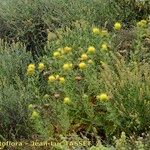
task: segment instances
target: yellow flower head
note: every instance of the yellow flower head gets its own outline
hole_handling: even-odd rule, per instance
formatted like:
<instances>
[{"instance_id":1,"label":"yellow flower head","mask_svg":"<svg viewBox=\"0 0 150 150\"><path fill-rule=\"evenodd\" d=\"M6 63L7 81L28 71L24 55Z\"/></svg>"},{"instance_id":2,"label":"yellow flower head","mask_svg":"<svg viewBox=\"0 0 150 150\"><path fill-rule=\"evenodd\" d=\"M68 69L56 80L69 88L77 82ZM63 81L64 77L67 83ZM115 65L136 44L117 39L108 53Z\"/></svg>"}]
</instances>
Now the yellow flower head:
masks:
<instances>
[{"instance_id":1,"label":"yellow flower head","mask_svg":"<svg viewBox=\"0 0 150 150\"><path fill-rule=\"evenodd\" d=\"M63 102L65 103L63 104L68 104L66 105L71 104L71 101L69 97L65 97Z\"/></svg>"},{"instance_id":2,"label":"yellow flower head","mask_svg":"<svg viewBox=\"0 0 150 150\"><path fill-rule=\"evenodd\" d=\"M143 19L143 20L140 21L144 24L147 24L147 21Z\"/></svg>"},{"instance_id":3,"label":"yellow flower head","mask_svg":"<svg viewBox=\"0 0 150 150\"><path fill-rule=\"evenodd\" d=\"M29 104L28 107L29 111L30 110L34 108L32 104Z\"/></svg>"},{"instance_id":4,"label":"yellow flower head","mask_svg":"<svg viewBox=\"0 0 150 150\"><path fill-rule=\"evenodd\" d=\"M38 65L38 69L41 73L43 71L45 67L44 63L39 63Z\"/></svg>"},{"instance_id":5,"label":"yellow flower head","mask_svg":"<svg viewBox=\"0 0 150 150\"><path fill-rule=\"evenodd\" d=\"M28 68L27 71L27 75L31 76L35 74L35 70L31 69L33 68Z\"/></svg>"},{"instance_id":6,"label":"yellow flower head","mask_svg":"<svg viewBox=\"0 0 150 150\"><path fill-rule=\"evenodd\" d=\"M108 50L108 48L107 44L102 44L101 47L102 50Z\"/></svg>"},{"instance_id":7,"label":"yellow flower head","mask_svg":"<svg viewBox=\"0 0 150 150\"><path fill-rule=\"evenodd\" d=\"M67 70L71 70L72 66L73 66L72 63L67 63L63 65L63 69L67 71Z\"/></svg>"},{"instance_id":8,"label":"yellow flower head","mask_svg":"<svg viewBox=\"0 0 150 150\"><path fill-rule=\"evenodd\" d=\"M64 77L60 77L59 79L59 83L63 84L64 82L65 84L65 78Z\"/></svg>"},{"instance_id":9,"label":"yellow flower head","mask_svg":"<svg viewBox=\"0 0 150 150\"><path fill-rule=\"evenodd\" d=\"M31 119L35 119L39 117L39 113L37 111L33 111L31 117Z\"/></svg>"},{"instance_id":10,"label":"yellow flower head","mask_svg":"<svg viewBox=\"0 0 150 150\"><path fill-rule=\"evenodd\" d=\"M67 46L65 47L63 48L65 49L63 49L65 53L68 53L72 51L72 48Z\"/></svg>"},{"instance_id":11,"label":"yellow flower head","mask_svg":"<svg viewBox=\"0 0 150 150\"><path fill-rule=\"evenodd\" d=\"M94 46L89 46L88 48L88 52L91 53L95 53L96 50Z\"/></svg>"},{"instance_id":12,"label":"yellow flower head","mask_svg":"<svg viewBox=\"0 0 150 150\"><path fill-rule=\"evenodd\" d=\"M86 64L84 62L80 62L82 63L79 63L79 68L81 69L85 69L86 68Z\"/></svg>"},{"instance_id":13,"label":"yellow flower head","mask_svg":"<svg viewBox=\"0 0 150 150\"><path fill-rule=\"evenodd\" d=\"M48 83L54 82L56 80L55 76L51 75L48 77Z\"/></svg>"},{"instance_id":14,"label":"yellow flower head","mask_svg":"<svg viewBox=\"0 0 150 150\"><path fill-rule=\"evenodd\" d=\"M146 20L142 20L138 22L137 25L139 27L146 27L147 23L147 21Z\"/></svg>"},{"instance_id":15,"label":"yellow flower head","mask_svg":"<svg viewBox=\"0 0 150 150\"><path fill-rule=\"evenodd\" d=\"M121 23L117 22L114 24L114 29L116 30L120 30L122 26Z\"/></svg>"},{"instance_id":16,"label":"yellow flower head","mask_svg":"<svg viewBox=\"0 0 150 150\"><path fill-rule=\"evenodd\" d=\"M96 27L95 26L92 30L93 33L96 34L100 34L100 29Z\"/></svg>"},{"instance_id":17,"label":"yellow flower head","mask_svg":"<svg viewBox=\"0 0 150 150\"><path fill-rule=\"evenodd\" d=\"M73 64L71 63L69 63L70 68L74 67L73 66Z\"/></svg>"},{"instance_id":18,"label":"yellow flower head","mask_svg":"<svg viewBox=\"0 0 150 150\"><path fill-rule=\"evenodd\" d=\"M28 67L28 69L33 69L34 70L35 69L35 65L33 64L29 64Z\"/></svg>"},{"instance_id":19,"label":"yellow flower head","mask_svg":"<svg viewBox=\"0 0 150 150\"><path fill-rule=\"evenodd\" d=\"M35 73L35 65L33 64L29 64L27 70L27 75L34 75Z\"/></svg>"},{"instance_id":20,"label":"yellow flower head","mask_svg":"<svg viewBox=\"0 0 150 150\"><path fill-rule=\"evenodd\" d=\"M81 60L85 61L86 60L88 59L87 53L86 55L85 53L81 55Z\"/></svg>"},{"instance_id":21,"label":"yellow flower head","mask_svg":"<svg viewBox=\"0 0 150 150\"><path fill-rule=\"evenodd\" d=\"M56 74L55 79L58 80L60 76L58 74L57 76Z\"/></svg>"},{"instance_id":22,"label":"yellow flower head","mask_svg":"<svg viewBox=\"0 0 150 150\"><path fill-rule=\"evenodd\" d=\"M94 63L93 60L89 59L91 60L88 60L88 62L89 64L93 64Z\"/></svg>"},{"instance_id":23,"label":"yellow flower head","mask_svg":"<svg viewBox=\"0 0 150 150\"><path fill-rule=\"evenodd\" d=\"M56 50L62 54L64 54L64 49L63 48L59 48Z\"/></svg>"},{"instance_id":24,"label":"yellow flower head","mask_svg":"<svg viewBox=\"0 0 150 150\"><path fill-rule=\"evenodd\" d=\"M60 52L57 51L53 53L53 57L56 58L60 58L61 55Z\"/></svg>"},{"instance_id":25,"label":"yellow flower head","mask_svg":"<svg viewBox=\"0 0 150 150\"><path fill-rule=\"evenodd\" d=\"M99 95L98 94L96 98L101 101L104 102L104 101L108 101L109 99L108 95L105 93L103 93Z\"/></svg>"}]
</instances>

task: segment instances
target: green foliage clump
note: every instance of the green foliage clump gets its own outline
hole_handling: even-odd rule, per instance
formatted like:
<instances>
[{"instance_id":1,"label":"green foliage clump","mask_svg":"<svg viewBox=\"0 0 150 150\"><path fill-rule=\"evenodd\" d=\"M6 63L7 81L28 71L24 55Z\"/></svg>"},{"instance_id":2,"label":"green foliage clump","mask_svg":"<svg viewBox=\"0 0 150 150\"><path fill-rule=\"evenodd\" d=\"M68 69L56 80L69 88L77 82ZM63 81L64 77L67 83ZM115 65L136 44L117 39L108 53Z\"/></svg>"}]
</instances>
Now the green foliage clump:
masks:
<instances>
[{"instance_id":1,"label":"green foliage clump","mask_svg":"<svg viewBox=\"0 0 150 150\"><path fill-rule=\"evenodd\" d=\"M143 4L139 11L136 9L137 1L106 1L99 1L95 0L83 1L78 0L77 2L62 0L57 1L51 0L36 1L32 0L20 1L11 0L11 6L7 5L7 1L3 3L2 8L7 8L4 13L4 9L0 9L0 17L2 36L1 34L0 49L0 120L2 120L0 127L0 138L4 140L8 139L33 138L43 139L54 138L58 143L54 149L69 149L67 145L61 145L61 141L68 142L67 138L70 134L72 139L74 134L78 134L74 140L81 141L85 138L92 143L87 147L91 149L129 149L127 148L146 149L149 147L148 136L150 124L149 120L150 108L150 67L149 51L150 43L150 20L146 18L148 11L148 1L139 2ZM131 29L126 28L125 21L135 25ZM42 56L36 61L26 50L31 51L33 56ZM137 12L142 11L144 7L144 12L139 16ZM135 20L143 18L138 22ZM124 9L128 10L125 13Z\"/></svg>"}]
</instances>

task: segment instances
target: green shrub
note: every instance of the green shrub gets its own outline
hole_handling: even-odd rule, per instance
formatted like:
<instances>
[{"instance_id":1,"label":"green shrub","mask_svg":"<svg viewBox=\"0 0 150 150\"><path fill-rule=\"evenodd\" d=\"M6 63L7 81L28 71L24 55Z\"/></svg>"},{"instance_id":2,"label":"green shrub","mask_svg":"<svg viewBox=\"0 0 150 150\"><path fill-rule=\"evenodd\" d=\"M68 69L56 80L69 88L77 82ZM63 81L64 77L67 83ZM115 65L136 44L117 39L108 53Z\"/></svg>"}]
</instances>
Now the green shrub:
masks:
<instances>
[{"instance_id":1,"label":"green shrub","mask_svg":"<svg viewBox=\"0 0 150 150\"><path fill-rule=\"evenodd\" d=\"M98 145L90 149L110 149L115 147L117 149L125 149L132 146L140 149L147 148L148 138L143 136L149 132L150 97L149 58L149 20L143 20L137 23L136 27L132 28L131 31L125 29L123 23L127 17L131 22L136 22L136 11L132 1L127 1L119 3L118 1L77 1L76 3L72 1L50 1L46 0L40 1L19 1L11 0L11 7L6 3L2 5L0 20L2 23L2 39L6 34L8 41L11 36L12 40L9 44L2 40L0 42L0 91L0 118L2 122L0 125L0 138L4 140L7 139L15 139L36 137L46 139L50 137L57 138L61 135L65 137L75 132L80 136L84 136L90 139L92 144L96 144L97 141L103 141ZM31 50L32 55L41 55L40 52L44 50L43 57L39 58L36 62L31 58L31 53L26 53L26 50ZM120 139L111 147L106 144L111 144L114 142L112 137L114 136L118 139L122 131L124 131ZM130 141L132 135L136 139L142 135L144 141L136 140ZM44 27L44 39L37 35L42 32ZM45 32L48 27L50 30L55 30L55 34L51 32ZM126 14L121 7L125 4ZM111 25L115 22L117 22L118 27ZM97 23L102 28L96 28ZM107 26L112 30L108 32ZM132 14L135 18L130 19ZM8 9L5 13L4 8ZM144 13L144 17L148 14ZM36 51L32 51L34 47ZM15 40L14 36L18 37ZM62 146L58 145L59 149ZM9 37L8 35L14 33Z\"/></svg>"},{"instance_id":2,"label":"green shrub","mask_svg":"<svg viewBox=\"0 0 150 150\"><path fill-rule=\"evenodd\" d=\"M5 48L1 47L0 50L0 79L0 90L1 88L0 97L0 110L1 108L0 115L0 120L2 121L1 126L0 134L5 138L7 139L16 138L20 138L23 134L23 136L28 137L31 130L29 128L29 121L28 123L26 104L30 98L29 99L30 96L29 91L26 91L25 86L25 80L26 66L31 60L31 56L25 52L24 48L19 46L15 47L12 47L4 46ZM24 127L25 126L28 128L24 129Z\"/></svg>"},{"instance_id":3,"label":"green shrub","mask_svg":"<svg viewBox=\"0 0 150 150\"><path fill-rule=\"evenodd\" d=\"M144 28L136 28L135 31L137 35L136 36L132 43L132 51L129 52L129 58L125 58L118 52L113 42L120 31L110 32L105 35L101 34L96 36L92 32L92 30L89 25L84 22L76 22L73 29L66 28L64 33L62 29L58 31L59 40L55 40L48 42L46 47L48 54L40 61L44 62L47 68L43 73L50 72L48 75L50 75L49 84L45 84L45 91L52 95L51 100L57 113L56 115L59 119L58 124L60 133L66 134L71 128L77 132L82 133L87 135L92 133L99 134L104 139L110 139L114 135L119 135L121 131L125 131L128 136L134 132L138 135L149 130L149 122L145 121L149 118L149 101L150 97L149 92L149 68L148 70L149 60L139 59L141 57L141 53L145 56L147 55L147 51L140 51L146 47L142 43L141 33L147 31L148 27ZM81 62L81 55L86 53L89 59L84 61L86 68L79 69L79 65ZM60 77L64 77L66 83L62 84L59 84L59 78L56 79L57 74ZM90 46L94 46L96 50L95 53L91 54L87 51ZM102 98L98 98L100 93L104 95L104 101L108 99L108 102L101 102ZM107 46L105 50L102 46L105 42ZM92 64L88 63L88 60L93 60ZM67 101L62 102L65 97L67 97ZM56 52L60 55L55 55ZM141 44L136 45L137 42ZM70 52L66 51L68 48ZM137 51L139 52L136 57ZM65 65L68 67L63 67Z\"/></svg>"},{"instance_id":4,"label":"green shrub","mask_svg":"<svg viewBox=\"0 0 150 150\"><path fill-rule=\"evenodd\" d=\"M144 19L148 16L149 8L149 1L140 2L136 2L132 0L122 2L118 1L92 0L84 1L86 0L79 0L75 2L71 1L61 0L56 1L52 0L41 0L43 1L35 0L28 0L24 1L22 0L18 1L14 0L8 0L5 2L1 2L0 17L0 21L1 25L0 29L1 33L0 37L6 38L6 41L11 42L20 40L26 44L26 49L33 52L32 53L34 57L44 55L44 46L46 42L47 36L47 28L54 32L56 28L57 29L62 27L71 26L73 22L78 21L88 21L91 25L93 24L102 26L106 26L111 29L112 25L116 20L123 23L128 24L128 23L133 24L136 19Z\"/></svg>"}]
</instances>

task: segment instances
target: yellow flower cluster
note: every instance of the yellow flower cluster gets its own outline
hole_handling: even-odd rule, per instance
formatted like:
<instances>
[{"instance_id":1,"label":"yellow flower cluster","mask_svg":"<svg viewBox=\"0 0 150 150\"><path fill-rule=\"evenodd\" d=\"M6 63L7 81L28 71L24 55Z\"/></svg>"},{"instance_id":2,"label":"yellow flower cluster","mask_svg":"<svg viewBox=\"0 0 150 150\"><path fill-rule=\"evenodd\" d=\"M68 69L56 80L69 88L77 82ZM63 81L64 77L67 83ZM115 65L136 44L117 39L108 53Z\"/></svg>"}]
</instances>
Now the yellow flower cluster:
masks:
<instances>
[{"instance_id":1,"label":"yellow flower cluster","mask_svg":"<svg viewBox=\"0 0 150 150\"><path fill-rule=\"evenodd\" d=\"M96 27L95 26L92 30L93 33L96 34L100 34L100 29Z\"/></svg>"},{"instance_id":2,"label":"yellow flower cluster","mask_svg":"<svg viewBox=\"0 0 150 150\"><path fill-rule=\"evenodd\" d=\"M28 107L29 110L32 110L34 108L32 104L29 104Z\"/></svg>"},{"instance_id":3,"label":"yellow flower cluster","mask_svg":"<svg viewBox=\"0 0 150 150\"><path fill-rule=\"evenodd\" d=\"M72 50L72 48L67 46L65 48L64 46L63 52L66 53L70 53Z\"/></svg>"},{"instance_id":4,"label":"yellow flower cluster","mask_svg":"<svg viewBox=\"0 0 150 150\"><path fill-rule=\"evenodd\" d=\"M140 27L146 27L147 25L147 21L146 20L142 20L138 22L137 21L137 26Z\"/></svg>"},{"instance_id":5,"label":"yellow flower cluster","mask_svg":"<svg viewBox=\"0 0 150 150\"><path fill-rule=\"evenodd\" d=\"M33 111L31 117L31 119L35 119L39 118L39 113L37 111Z\"/></svg>"},{"instance_id":6,"label":"yellow flower cluster","mask_svg":"<svg viewBox=\"0 0 150 150\"><path fill-rule=\"evenodd\" d=\"M33 108L35 108L33 104L29 104L28 107L28 109L32 112L31 115L30 119L34 120L39 118L40 116L38 112Z\"/></svg>"},{"instance_id":7,"label":"yellow flower cluster","mask_svg":"<svg viewBox=\"0 0 150 150\"><path fill-rule=\"evenodd\" d=\"M31 76L35 74L35 64L29 64L27 68L27 75ZM39 72L42 72L45 68L45 67L44 63L40 63L39 62L38 67Z\"/></svg>"},{"instance_id":8,"label":"yellow flower cluster","mask_svg":"<svg viewBox=\"0 0 150 150\"><path fill-rule=\"evenodd\" d=\"M63 103L68 105L71 104L71 99L69 97L65 97Z\"/></svg>"},{"instance_id":9,"label":"yellow flower cluster","mask_svg":"<svg viewBox=\"0 0 150 150\"><path fill-rule=\"evenodd\" d=\"M82 70L86 68L87 66L84 62L80 62L82 63L79 63L79 68Z\"/></svg>"},{"instance_id":10,"label":"yellow flower cluster","mask_svg":"<svg viewBox=\"0 0 150 150\"><path fill-rule=\"evenodd\" d=\"M61 57L61 53L59 51L55 51L53 54L53 57L56 58L60 58Z\"/></svg>"},{"instance_id":11,"label":"yellow flower cluster","mask_svg":"<svg viewBox=\"0 0 150 150\"><path fill-rule=\"evenodd\" d=\"M72 50L72 48L68 46L67 46L63 48L58 48L56 52L55 50L53 53L53 57L56 59L57 59L63 56L63 54L67 54L71 52Z\"/></svg>"},{"instance_id":12,"label":"yellow flower cluster","mask_svg":"<svg viewBox=\"0 0 150 150\"><path fill-rule=\"evenodd\" d=\"M51 84L52 82L59 81L60 85L61 84L65 83L65 78L63 77L58 76L60 75L53 76L55 75L50 75L48 78L48 83Z\"/></svg>"},{"instance_id":13,"label":"yellow flower cluster","mask_svg":"<svg viewBox=\"0 0 150 150\"><path fill-rule=\"evenodd\" d=\"M64 77L60 77L59 80L59 81L61 84L65 83L65 78Z\"/></svg>"},{"instance_id":14,"label":"yellow flower cluster","mask_svg":"<svg viewBox=\"0 0 150 150\"><path fill-rule=\"evenodd\" d=\"M39 63L38 65L38 69L41 73L43 71L45 67L44 63Z\"/></svg>"},{"instance_id":15,"label":"yellow flower cluster","mask_svg":"<svg viewBox=\"0 0 150 150\"><path fill-rule=\"evenodd\" d=\"M89 45L85 53L84 51L79 57L79 61L80 60L77 64L73 64L69 60L65 63L61 64L61 69L66 72L71 70L77 65L78 69L81 70L86 70L88 64L94 64L93 60L92 59L94 54L94 56L98 53L96 45L94 48L94 45ZM60 58L64 58L65 55L71 53L72 51L72 47L66 46L62 48L59 48L55 51L53 53L53 59L54 57L56 61ZM47 80L48 84L58 83L63 84L66 82L64 77L59 75L52 74L48 76ZM95 26L92 30L93 34L101 36L105 38L100 38L104 40L109 34L107 29L100 29L96 27ZM96 96L96 99L101 101L102 102L106 102L111 98L105 93L101 93ZM27 69L27 74L30 75L34 75L35 73L35 65L30 63ZM106 51L109 49L109 45L105 42L100 45L100 49L104 51ZM64 104L69 105L73 102L72 101L68 96L64 97L63 102ZM40 73L41 72L45 69L45 67L44 63L40 62L38 65L38 69ZM114 25L114 29L116 30L120 30L122 27L121 23L117 22ZM33 110L31 117L32 118L37 118L39 117L39 113L37 111ZM140 20L139 26L144 26L146 23L146 21L142 20L141 22ZM29 109L33 109L33 105L31 104L27 107L29 107ZM79 73L79 77L78 80L81 80L82 78ZM44 98L49 98L49 95L45 95ZM63 63L65 59L67 59L69 58L66 58L62 61ZM69 55L68 55L66 56L71 56ZM106 40L107 42L107 39Z\"/></svg>"},{"instance_id":16,"label":"yellow flower cluster","mask_svg":"<svg viewBox=\"0 0 150 150\"><path fill-rule=\"evenodd\" d=\"M88 54L94 54L96 50L94 46L89 46L86 53L81 54L81 57L79 58L80 62L78 64L79 69L82 70L86 68L87 68L87 64L83 61L87 61L88 64L94 64L93 60L91 59L88 60L89 57ZM53 53L53 57L55 58L59 58L66 53L66 54L72 52L72 48L67 46L63 48L60 48L56 51ZM73 68L73 64L69 62L68 63L64 63L62 67L63 70L65 71L69 71ZM48 78L48 83L55 82L53 81L57 80L55 76L51 75ZM60 79L59 77L59 82L62 83L66 82L65 81L65 80L62 76ZM104 33L106 32L105 30Z\"/></svg>"},{"instance_id":17,"label":"yellow flower cluster","mask_svg":"<svg viewBox=\"0 0 150 150\"><path fill-rule=\"evenodd\" d=\"M50 75L48 78L48 82L49 84L55 81L56 79L54 75Z\"/></svg>"},{"instance_id":18,"label":"yellow flower cluster","mask_svg":"<svg viewBox=\"0 0 150 150\"><path fill-rule=\"evenodd\" d=\"M56 74L55 79L58 80L60 76L58 74L57 76Z\"/></svg>"},{"instance_id":19,"label":"yellow flower cluster","mask_svg":"<svg viewBox=\"0 0 150 150\"><path fill-rule=\"evenodd\" d=\"M92 30L93 34L103 36L101 37L106 36L110 35L109 34L107 30L105 29L100 29L96 27L95 26Z\"/></svg>"},{"instance_id":20,"label":"yellow flower cluster","mask_svg":"<svg viewBox=\"0 0 150 150\"><path fill-rule=\"evenodd\" d=\"M73 65L72 63L65 63L63 66L63 70L66 71L68 71L72 69Z\"/></svg>"},{"instance_id":21,"label":"yellow flower cluster","mask_svg":"<svg viewBox=\"0 0 150 150\"><path fill-rule=\"evenodd\" d=\"M92 59L89 59L88 62L90 64L94 64L94 63Z\"/></svg>"},{"instance_id":22,"label":"yellow flower cluster","mask_svg":"<svg viewBox=\"0 0 150 150\"><path fill-rule=\"evenodd\" d=\"M105 93L102 93L98 95L97 96L96 98L98 98L96 99L101 101L104 102L109 100L109 96Z\"/></svg>"},{"instance_id":23,"label":"yellow flower cluster","mask_svg":"<svg viewBox=\"0 0 150 150\"><path fill-rule=\"evenodd\" d=\"M92 53L90 54L95 53L96 50L94 46L89 46L88 49L88 53Z\"/></svg>"},{"instance_id":24,"label":"yellow flower cluster","mask_svg":"<svg viewBox=\"0 0 150 150\"><path fill-rule=\"evenodd\" d=\"M88 55L85 53L84 52L81 56L81 59L79 60L86 61L88 59Z\"/></svg>"},{"instance_id":25,"label":"yellow flower cluster","mask_svg":"<svg viewBox=\"0 0 150 150\"><path fill-rule=\"evenodd\" d=\"M33 64L29 64L27 70L27 75L31 76L35 74L35 65Z\"/></svg>"},{"instance_id":26,"label":"yellow flower cluster","mask_svg":"<svg viewBox=\"0 0 150 150\"><path fill-rule=\"evenodd\" d=\"M95 51L96 50L94 46L89 46L88 49L87 53L83 53L79 59L81 62L78 64L79 69L83 70L83 69L87 68L87 64L84 62L87 61L88 64L94 64L93 60L91 59L88 60L89 56L88 56L88 53L92 54L92 53L95 53ZM88 60L88 61L87 60Z\"/></svg>"},{"instance_id":27,"label":"yellow flower cluster","mask_svg":"<svg viewBox=\"0 0 150 150\"><path fill-rule=\"evenodd\" d=\"M104 51L107 51L108 49L108 45L105 43L101 45L101 49Z\"/></svg>"},{"instance_id":28,"label":"yellow flower cluster","mask_svg":"<svg viewBox=\"0 0 150 150\"><path fill-rule=\"evenodd\" d=\"M122 26L121 23L117 22L114 24L114 29L116 30L120 30Z\"/></svg>"}]
</instances>

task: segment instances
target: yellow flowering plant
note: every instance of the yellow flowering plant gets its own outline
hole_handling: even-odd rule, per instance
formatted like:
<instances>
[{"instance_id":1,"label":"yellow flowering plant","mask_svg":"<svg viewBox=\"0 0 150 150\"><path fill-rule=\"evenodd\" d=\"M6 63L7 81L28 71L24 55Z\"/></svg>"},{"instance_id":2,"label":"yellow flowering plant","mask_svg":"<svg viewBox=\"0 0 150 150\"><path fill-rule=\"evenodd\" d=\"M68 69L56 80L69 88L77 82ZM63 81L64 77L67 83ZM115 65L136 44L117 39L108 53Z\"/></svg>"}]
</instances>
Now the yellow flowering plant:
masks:
<instances>
[{"instance_id":1,"label":"yellow flowering plant","mask_svg":"<svg viewBox=\"0 0 150 150\"><path fill-rule=\"evenodd\" d=\"M79 23L77 28L71 24L71 26L56 32L59 38L49 41L49 47L45 47L46 56L40 57L39 60L34 62L34 64L28 64L32 60L30 57L24 60L24 55L19 56L16 47L12 54L11 54L13 47L10 51L8 46L5 51L2 46L0 47L1 53L0 65L2 77L0 81L2 88L0 95L2 100L0 103L0 113L3 129L5 126L5 122L9 128L10 126L9 121L15 126L16 119L20 117L20 119L29 117L27 124L31 124L31 128L36 126L36 130L32 131L34 135L38 134L42 138L46 139L50 137L55 137L60 134L65 135L68 133L77 132L88 133L93 136L93 140L97 136L105 137L112 143L112 135L119 136L121 131L125 131L129 135L138 132L137 136L142 131L148 131L149 127L149 123L148 121L150 110L150 102L149 104L150 94L149 90L150 84L150 79L149 74L150 70L149 65L150 59L148 51L149 51L149 24L143 20L139 23L138 27L132 29L130 34L134 34L134 38L131 37L128 45L128 34L124 37L124 30L122 30L122 24L116 21L115 25L111 24L109 29L105 28L110 24L105 23L105 26L100 29L96 27L91 30L91 25L87 24L83 22ZM11 120L10 114L16 115L15 121ZM13 135L20 133L20 129L13 132ZM35 75L33 78L26 78L26 73L30 76ZM129 53L125 57L122 51ZM6 63L8 67L4 67ZM48 132L50 136L46 136ZM114 31L111 27L114 26Z\"/></svg>"},{"instance_id":2,"label":"yellow flowering plant","mask_svg":"<svg viewBox=\"0 0 150 150\"><path fill-rule=\"evenodd\" d=\"M60 58L61 56L60 52L56 51L53 53L53 57L56 58Z\"/></svg>"},{"instance_id":3,"label":"yellow flowering plant","mask_svg":"<svg viewBox=\"0 0 150 150\"><path fill-rule=\"evenodd\" d=\"M92 30L92 31L95 35L99 35L100 33L100 29L96 27L95 26Z\"/></svg>"},{"instance_id":4,"label":"yellow flowering plant","mask_svg":"<svg viewBox=\"0 0 150 150\"><path fill-rule=\"evenodd\" d=\"M92 54L93 52L94 54L96 50L94 46L90 46L89 45L88 50L87 52Z\"/></svg>"},{"instance_id":5,"label":"yellow flowering plant","mask_svg":"<svg viewBox=\"0 0 150 150\"><path fill-rule=\"evenodd\" d=\"M84 61L88 59L88 55L85 53L81 55L81 60Z\"/></svg>"},{"instance_id":6,"label":"yellow flowering plant","mask_svg":"<svg viewBox=\"0 0 150 150\"><path fill-rule=\"evenodd\" d=\"M109 96L105 93L102 93L98 95L97 96L96 98L102 102L104 102L109 100Z\"/></svg>"},{"instance_id":7,"label":"yellow flowering plant","mask_svg":"<svg viewBox=\"0 0 150 150\"><path fill-rule=\"evenodd\" d=\"M117 22L114 24L114 29L116 30L120 30L122 26L121 23Z\"/></svg>"},{"instance_id":8,"label":"yellow flowering plant","mask_svg":"<svg viewBox=\"0 0 150 150\"><path fill-rule=\"evenodd\" d=\"M64 77L60 77L59 80L60 83L63 84L65 83L65 78Z\"/></svg>"},{"instance_id":9,"label":"yellow flowering plant","mask_svg":"<svg viewBox=\"0 0 150 150\"><path fill-rule=\"evenodd\" d=\"M44 63L39 63L38 65L38 69L41 73L43 71L45 67Z\"/></svg>"},{"instance_id":10,"label":"yellow flowering plant","mask_svg":"<svg viewBox=\"0 0 150 150\"><path fill-rule=\"evenodd\" d=\"M63 70L66 71L71 70L73 66L72 63L65 63L63 66Z\"/></svg>"},{"instance_id":11,"label":"yellow flowering plant","mask_svg":"<svg viewBox=\"0 0 150 150\"><path fill-rule=\"evenodd\" d=\"M68 105L71 104L71 99L69 97L65 97L63 103Z\"/></svg>"},{"instance_id":12,"label":"yellow flowering plant","mask_svg":"<svg viewBox=\"0 0 150 150\"><path fill-rule=\"evenodd\" d=\"M72 48L67 46L65 48L64 46L63 52L66 53L70 53L72 50Z\"/></svg>"},{"instance_id":13,"label":"yellow flowering plant","mask_svg":"<svg viewBox=\"0 0 150 150\"><path fill-rule=\"evenodd\" d=\"M84 62L80 62L82 63L79 63L79 68L82 70L86 68L87 66Z\"/></svg>"},{"instance_id":14,"label":"yellow flowering plant","mask_svg":"<svg viewBox=\"0 0 150 150\"><path fill-rule=\"evenodd\" d=\"M29 64L27 68L27 75L31 76L35 74L35 65L33 64Z\"/></svg>"},{"instance_id":15,"label":"yellow flowering plant","mask_svg":"<svg viewBox=\"0 0 150 150\"><path fill-rule=\"evenodd\" d=\"M108 49L108 45L105 43L104 42L101 46L101 50L103 51L107 51Z\"/></svg>"},{"instance_id":16,"label":"yellow flowering plant","mask_svg":"<svg viewBox=\"0 0 150 150\"><path fill-rule=\"evenodd\" d=\"M50 85L50 83L55 81L56 79L54 75L50 75L48 78L48 82Z\"/></svg>"}]
</instances>

